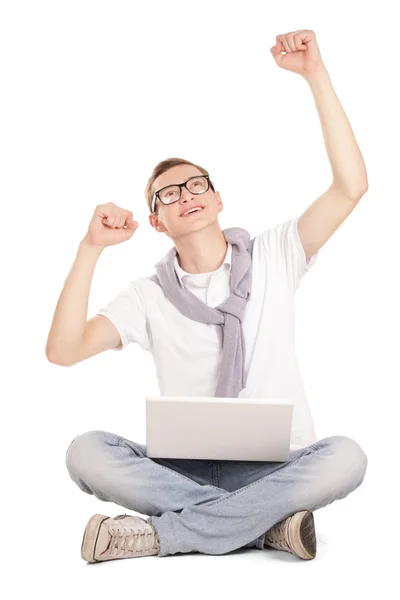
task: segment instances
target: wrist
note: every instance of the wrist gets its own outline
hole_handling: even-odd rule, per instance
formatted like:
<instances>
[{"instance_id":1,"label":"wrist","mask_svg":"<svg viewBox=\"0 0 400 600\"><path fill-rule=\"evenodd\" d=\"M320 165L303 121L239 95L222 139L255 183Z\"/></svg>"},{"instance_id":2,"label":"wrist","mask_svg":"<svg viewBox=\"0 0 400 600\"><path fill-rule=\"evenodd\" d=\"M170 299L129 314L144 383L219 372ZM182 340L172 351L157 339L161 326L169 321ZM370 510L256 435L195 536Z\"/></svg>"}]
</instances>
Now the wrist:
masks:
<instances>
[{"instance_id":1,"label":"wrist","mask_svg":"<svg viewBox=\"0 0 400 600\"><path fill-rule=\"evenodd\" d=\"M106 247L104 246L99 246L89 243L87 239L83 238L80 243L79 246L79 250L83 250L86 252L90 252L95 255L100 255L104 249Z\"/></svg>"},{"instance_id":2,"label":"wrist","mask_svg":"<svg viewBox=\"0 0 400 600\"><path fill-rule=\"evenodd\" d=\"M325 66L321 64L311 71L305 73L301 76L310 84L323 78L329 77L329 73Z\"/></svg>"}]
</instances>

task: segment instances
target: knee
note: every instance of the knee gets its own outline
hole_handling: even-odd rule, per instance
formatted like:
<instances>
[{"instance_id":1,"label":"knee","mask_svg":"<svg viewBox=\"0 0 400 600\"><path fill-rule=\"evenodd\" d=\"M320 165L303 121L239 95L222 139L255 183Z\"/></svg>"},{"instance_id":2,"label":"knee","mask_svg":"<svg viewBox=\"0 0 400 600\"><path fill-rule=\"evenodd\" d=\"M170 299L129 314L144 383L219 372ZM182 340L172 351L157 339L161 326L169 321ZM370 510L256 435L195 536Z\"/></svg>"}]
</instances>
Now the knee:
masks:
<instances>
[{"instance_id":1,"label":"knee","mask_svg":"<svg viewBox=\"0 0 400 600\"><path fill-rule=\"evenodd\" d=\"M113 441L116 436L107 432L99 430L95 430L85 432L77 436L73 439L66 452L65 461L68 471L74 478L79 477L84 477L85 475L102 469L102 457L104 456L106 445ZM109 440L112 435L113 440Z\"/></svg>"},{"instance_id":2,"label":"knee","mask_svg":"<svg viewBox=\"0 0 400 600\"><path fill-rule=\"evenodd\" d=\"M352 438L338 435L327 439L331 448L333 460L332 467L337 473L339 479L345 477L349 482L358 485L363 481L366 471L368 463L368 459L366 454L359 444Z\"/></svg>"}]
</instances>

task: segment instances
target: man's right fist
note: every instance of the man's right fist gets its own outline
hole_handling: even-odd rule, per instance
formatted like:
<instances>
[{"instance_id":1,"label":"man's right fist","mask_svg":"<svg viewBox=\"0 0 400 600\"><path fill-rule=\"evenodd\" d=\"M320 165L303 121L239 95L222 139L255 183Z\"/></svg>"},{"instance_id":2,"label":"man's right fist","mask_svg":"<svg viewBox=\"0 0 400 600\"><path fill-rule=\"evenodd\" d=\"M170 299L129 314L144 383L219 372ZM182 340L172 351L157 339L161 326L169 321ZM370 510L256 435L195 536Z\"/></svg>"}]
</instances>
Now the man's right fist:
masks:
<instances>
[{"instance_id":1,"label":"man's right fist","mask_svg":"<svg viewBox=\"0 0 400 600\"><path fill-rule=\"evenodd\" d=\"M98 205L95 210L87 232L83 239L87 244L97 247L105 247L118 244L130 239L140 224L132 219L133 213L125 209L119 207L111 201L106 204Z\"/></svg>"}]
</instances>

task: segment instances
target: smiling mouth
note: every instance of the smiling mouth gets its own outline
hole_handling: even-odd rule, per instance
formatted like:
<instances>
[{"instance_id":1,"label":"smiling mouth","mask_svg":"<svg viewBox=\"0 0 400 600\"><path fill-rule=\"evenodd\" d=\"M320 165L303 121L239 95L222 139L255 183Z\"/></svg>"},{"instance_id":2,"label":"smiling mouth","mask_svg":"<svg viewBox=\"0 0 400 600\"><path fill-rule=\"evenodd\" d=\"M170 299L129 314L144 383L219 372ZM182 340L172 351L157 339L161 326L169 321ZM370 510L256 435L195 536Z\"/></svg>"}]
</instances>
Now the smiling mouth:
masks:
<instances>
[{"instance_id":1,"label":"smiling mouth","mask_svg":"<svg viewBox=\"0 0 400 600\"><path fill-rule=\"evenodd\" d=\"M180 217L188 217L194 215L203 211L204 211L205 207L201 208L200 208L188 213L180 215L182 216Z\"/></svg>"}]
</instances>

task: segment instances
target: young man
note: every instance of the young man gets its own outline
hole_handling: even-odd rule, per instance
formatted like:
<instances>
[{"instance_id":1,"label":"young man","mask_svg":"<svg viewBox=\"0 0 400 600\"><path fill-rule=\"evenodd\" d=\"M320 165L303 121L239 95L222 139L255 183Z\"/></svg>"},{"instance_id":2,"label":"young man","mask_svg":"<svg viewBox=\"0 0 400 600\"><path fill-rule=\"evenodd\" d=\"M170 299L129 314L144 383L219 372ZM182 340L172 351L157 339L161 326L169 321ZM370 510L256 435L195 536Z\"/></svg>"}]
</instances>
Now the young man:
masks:
<instances>
[{"instance_id":1,"label":"young man","mask_svg":"<svg viewBox=\"0 0 400 600\"><path fill-rule=\"evenodd\" d=\"M83 536L81 554L89 562L137 556L159 556L196 551L211 554L223 554L241 547L279 548L307 560L317 555L313 516L315 510L347 496L363 482L368 459L356 441L342 435L317 440L294 350L294 295L302 277L316 261L318 251L351 212L367 189L362 159L348 123L316 49L314 33L287 33L271 50L276 60L289 67L294 56L293 70L301 74L310 85L316 101L334 177L332 185L303 214L256 235L253 241L243 228L219 229L218 216L224 206L205 169L182 159L169 159L156 166L146 188L150 224L156 231L169 235L175 247L157 264L154 276L136 279L92 319L87 320L88 295L96 261L105 247L130 239L138 225L131 212L110 203L97 207L59 299L46 347L47 358L56 364L70 365L111 348L120 350L132 341L153 354L161 395L290 397L295 402L290 457L285 463L148 459L145 446L106 431L89 431L76 437L67 450L66 463L71 477L84 492L148 516L147 520L124 513L113 518L98 513L89 520ZM311 61L302 63L295 56L309 44ZM283 46L288 55L281 56Z\"/></svg>"}]
</instances>

